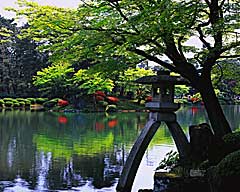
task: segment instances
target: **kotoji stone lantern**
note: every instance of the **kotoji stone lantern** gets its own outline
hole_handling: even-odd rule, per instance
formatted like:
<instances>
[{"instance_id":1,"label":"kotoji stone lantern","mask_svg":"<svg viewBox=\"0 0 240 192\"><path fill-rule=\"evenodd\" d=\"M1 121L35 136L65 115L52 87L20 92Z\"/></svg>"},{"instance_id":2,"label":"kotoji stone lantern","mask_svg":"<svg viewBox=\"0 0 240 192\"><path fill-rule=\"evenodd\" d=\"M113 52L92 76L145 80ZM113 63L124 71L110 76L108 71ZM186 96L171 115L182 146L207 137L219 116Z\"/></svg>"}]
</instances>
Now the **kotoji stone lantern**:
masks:
<instances>
[{"instance_id":1,"label":"kotoji stone lantern","mask_svg":"<svg viewBox=\"0 0 240 192\"><path fill-rule=\"evenodd\" d=\"M145 125L137 139L134 144L127 159L122 171L117 187L117 192L131 192L131 190L134 180L136 174L141 161L148 146L152 138L161 124L161 122L165 122L173 138L177 148L181 160L184 160L190 157L190 146L187 138L181 127L178 123L175 111L179 109L180 104L174 102L174 89L175 85L189 84L187 80L182 77L178 76L170 76L170 72L166 71L160 71L154 76L148 76L140 78L136 81L136 83L152 85L152 101L146 103L146 108L149 109L149 119Z\"/></svg>"},{"instance_id":2,"label":"kotoji stone lantern","mask_svg":"<svg viewBox=\"0 0 240 192\"><path fill-rule=\"evenodd\" d=\"M148 84L152 85L152 89L151 93L152 97L152 101L146 103L146 108L150 110L151 111L166 111L164 112L171 111L175 111L179 109L180 108L180 104L176 103L174 103L174 89L175 85L179 85L188 84L187 80L180 76L170 76L170 72L168 71L158 71L156 76L147 76L140 78L136 80L136 83L144 84Z\"/></svg>"}]
</instances>

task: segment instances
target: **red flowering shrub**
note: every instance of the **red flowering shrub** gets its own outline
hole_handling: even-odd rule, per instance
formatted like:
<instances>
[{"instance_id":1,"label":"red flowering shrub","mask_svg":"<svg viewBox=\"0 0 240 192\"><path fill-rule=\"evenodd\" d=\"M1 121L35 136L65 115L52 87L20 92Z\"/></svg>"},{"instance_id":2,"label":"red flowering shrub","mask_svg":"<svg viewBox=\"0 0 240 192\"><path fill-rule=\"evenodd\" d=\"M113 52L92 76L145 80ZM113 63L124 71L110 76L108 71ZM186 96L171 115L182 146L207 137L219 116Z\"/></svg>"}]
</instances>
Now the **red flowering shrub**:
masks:
<instances>
[{"instance_id":1,"label":"red flowering shrub","mask_svg":"<svg viewBox=\"0 0 240 192\"><path fill-rule=\"evenodd\" d=\"M147 96L145 99L146 102L151 102L152 100L152 96Z\"/></svg>"},{"instance_id":2,"label":"red flowering shrub","mask_svg":"<svg viewBox=\"0 0 240 192\"><path fill-rule=\"evenodd\" d=\"M65 100L59 99L58 102L58 106L65 106L69 105L69 102Z\"/></svg>"},{"instance_id":3,"label":"red flowering shrub","mask_svg":"<svg viewBox=\"0 0 240 192\"><path fill-rule=\"evenodd\" d=\"M108 95L107 100L112 103L117 103L119 100L117 97L109 96Z\"/></svg>"},{"instance_id":4,"label":"red flowering shrub","mask_svg":"<svg viewBox=\"0 0 240 192\"><path fill-rule=\"evenodd\" d=\"M103 96L97 95L96 98L97 101L104 101L104 97Z\"/></svg>"},{"instance_id":5,"label":"red flowering shrub","mask_svg":"<svg viewBox=\"0 0 240 192\"><path fill-rule=\"evenodd\" d=\"M95 94L96 95L104 97L106 97L106 94L104 92L100 91L96 91Z\"/></svg>"}]
</instances>

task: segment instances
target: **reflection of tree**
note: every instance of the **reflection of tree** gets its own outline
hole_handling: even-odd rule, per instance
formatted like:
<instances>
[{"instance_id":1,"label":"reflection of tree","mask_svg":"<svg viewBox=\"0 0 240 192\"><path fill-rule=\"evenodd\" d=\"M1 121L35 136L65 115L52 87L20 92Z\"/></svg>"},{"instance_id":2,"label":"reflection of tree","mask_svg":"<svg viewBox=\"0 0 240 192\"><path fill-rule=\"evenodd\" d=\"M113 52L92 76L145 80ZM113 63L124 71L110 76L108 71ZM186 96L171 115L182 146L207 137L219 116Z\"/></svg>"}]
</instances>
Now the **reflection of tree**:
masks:
<instances>
[{"instance_id":1,"label":"reflection of tree","mask_svg":"<svg viewBox=\"0 0 240 192\"><path fill-rule=\"evenodd\" d=\"M116 113L107 115L103 114L64 114L68 119L67 124L59 124L58 117L63 114L55 113L46 113L40 112L36 113L28 111L8 111L0 113L0 181L13 181L18 176L27 181L30 189L65 189L85 185L88 181L96 188L109 187L116 183L115 179L119 177L120 171L124 162L133 143L148 119L148 113ZM197 112L193 114L191 108L183 108L177 112L177 117L180 124L186 131L190 124L195 124L205 122L205 114L202 108L199 108ZM163 123L155 135L150 145L172 144L172 139L169 132ZM238 106L226 109L226 115L230 117L238 128L240 120L236 117L239 113ZM95 126L97 122L104 125L104 129L97 131ZM114 124L108 123L117 120Z\"/></svg>"},{"instance_id":2,"label":"reflection of tree","mask_svg":"<svg viewBox=\"0 0 240 192\"><path fill-rule=\"evenodd\" d=\"M102 114L64 114L68 120L65 124L58 123L58 117L62 114L54 113L35 113L28 111L11 111L0 114L0 148L1 152L0 161L0 180L8 180L12 181L18 176L28 182L31 189L63 189L85 185L87 181L91 181L94 187L99 188L112 186L115 182L115 178L119 177L120 172L124 156L126 156L124 149L126 145L131 146L140 130L138 130L139 123L145 123L145 118L138 114L138 120L135 113L110 115L106 116ZM100 123L104 125L104 129L100 131L96 131L96 122Z\"/></svg>"},{"instance_id":3,"label":"reflection of tree","mask_svg":"<svg viewBox=\"0 0 240 192\"><path fill-rule=\"evenodd\" d=\"M35 152L34 147L28 147L33 146L32 139L32 135L34 130L31 126L33 122L38 122L38 118L35 114L31 114L31 119L29 116L29 112L23 113L17 111L11 112L13 111L8 111L0 113L0 154L1 152L0 159L0 180L14 180L18 174L22 178L30 182L31 185L35 185L36 179L36 174L28 170L34 169L33 159Z\"/></svg>"},{"instance_id":4,"label":"reflection of tree","mask_svg":"<svg viewBox=\"0 0 240 192\"><path fill-rule=\"evenodd\" d=\"M186 131L188 131L188 127L191 125L203 123L208 121L206 114L206 113L203 106L191 106L187 107L183 107L178 111L177 112L177 119L179 123L183 128Z\"/></svg>"}]
</instances>

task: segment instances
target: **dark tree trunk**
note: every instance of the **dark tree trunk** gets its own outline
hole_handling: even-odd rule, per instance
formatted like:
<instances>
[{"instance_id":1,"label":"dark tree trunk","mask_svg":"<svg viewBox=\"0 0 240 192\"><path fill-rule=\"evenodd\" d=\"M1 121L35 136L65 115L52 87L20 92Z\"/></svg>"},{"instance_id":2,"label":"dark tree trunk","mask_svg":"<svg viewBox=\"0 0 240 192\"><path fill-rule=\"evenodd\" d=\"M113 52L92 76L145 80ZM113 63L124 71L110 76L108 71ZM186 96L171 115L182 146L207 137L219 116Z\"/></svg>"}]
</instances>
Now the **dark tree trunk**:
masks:
<instances>
[{"instance_id":1,"label":"dark tree trunk","mask_svg":"<svg viewBox=\"0 0 240 192\"><path fill-rule=\"evenodd\" d=\"M207 77L202 78L197 86L197 87L200 92L201 95L208 115L208 117L211 123L212 128L215 134L215 136L220 137L224 136L225 134L230 133L232 132L229 124L224 114L216 95L211 81L210 75Z\"/></svg>"}]
</instances>

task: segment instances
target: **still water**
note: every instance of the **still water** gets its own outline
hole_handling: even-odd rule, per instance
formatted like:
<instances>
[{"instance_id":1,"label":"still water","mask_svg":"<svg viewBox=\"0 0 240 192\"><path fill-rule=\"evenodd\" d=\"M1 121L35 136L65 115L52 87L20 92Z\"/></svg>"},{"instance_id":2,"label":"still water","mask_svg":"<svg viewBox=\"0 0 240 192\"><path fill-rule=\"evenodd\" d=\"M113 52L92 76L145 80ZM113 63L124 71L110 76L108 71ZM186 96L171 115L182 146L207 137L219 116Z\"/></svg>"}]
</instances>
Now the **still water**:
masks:
<instances>
[{"instance_id":1,"label":"still water","mask_svg":"<svg viewBox=\"0 0 240 192\"><path fill-rule=\"evenodd\" d=\"M121 113L107 114L101 113L95 114L91 113L87 114L59 113L22 111L2 111L0 114L0 191L8 192L51 191L71 191L94 192L114 192L124 163L135 140L144 126L148 118L148 113ZM176 150L169 132L163 124L158 130L147 150L142 161L136 176L132 192L136 192L140 189L153 189L153 178L154 170L168 151ZM180 124L187 134L187 130L189 125L207 122L206 115L203 107L185 107L180 109L177 113L177 117ZM240 118L238 118L240 110L240 106L223 106L224 111L234 130L240 127Z\"/></svg>"}]
</instances>

